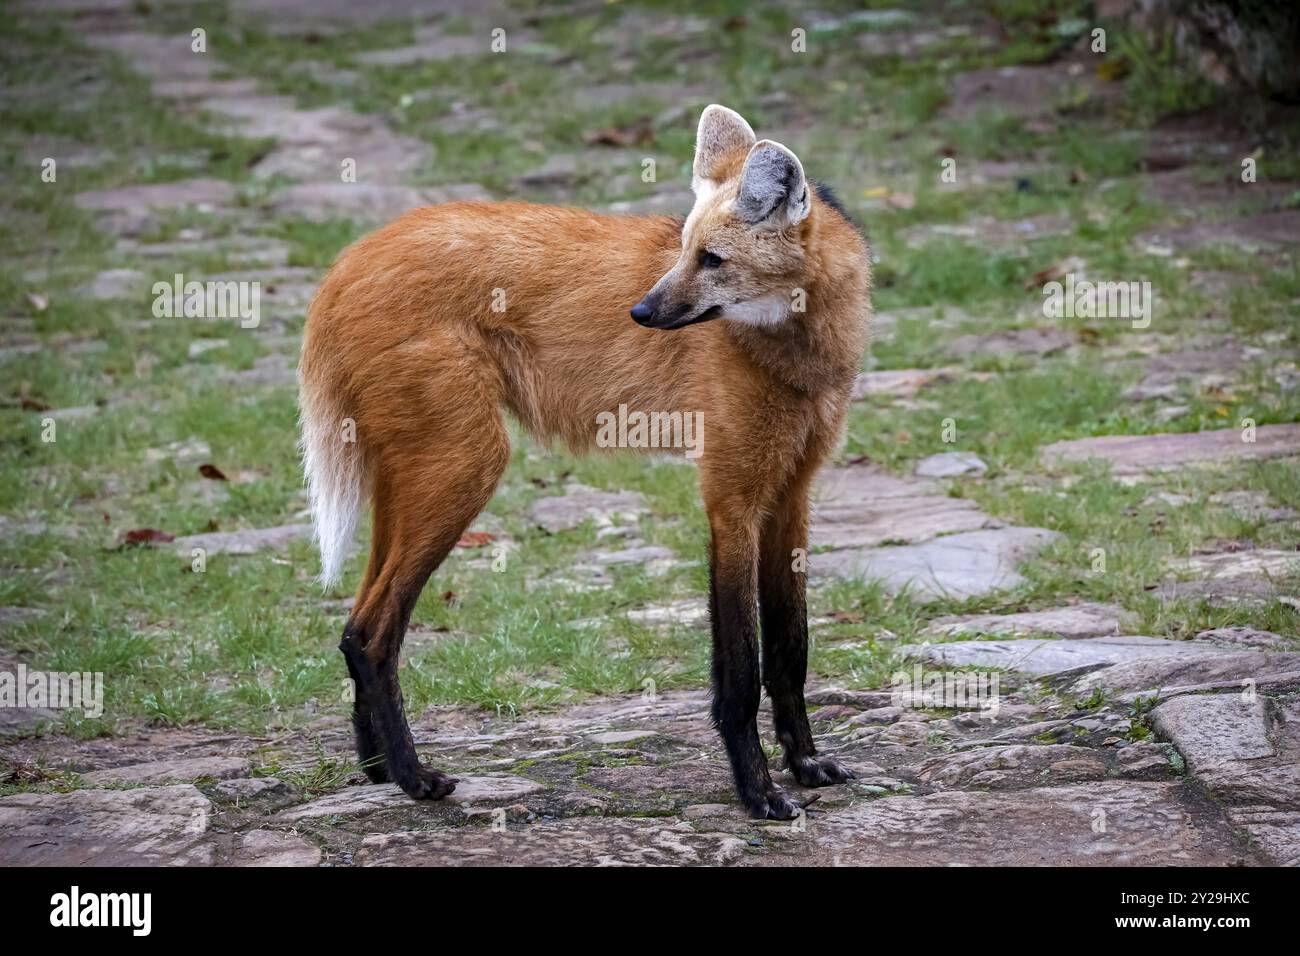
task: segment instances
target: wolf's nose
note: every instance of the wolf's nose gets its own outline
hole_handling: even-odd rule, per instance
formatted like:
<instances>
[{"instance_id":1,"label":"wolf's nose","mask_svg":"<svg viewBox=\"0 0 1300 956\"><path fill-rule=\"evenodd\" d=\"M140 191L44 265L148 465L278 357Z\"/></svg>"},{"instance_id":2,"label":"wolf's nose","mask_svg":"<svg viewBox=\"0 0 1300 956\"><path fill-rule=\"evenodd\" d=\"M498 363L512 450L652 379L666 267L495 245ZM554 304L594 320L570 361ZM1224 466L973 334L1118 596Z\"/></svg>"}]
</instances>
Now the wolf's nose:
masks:
<instances>
[{"instance_id":1,"label":"wolf's nose","mask_svg":"<svg viewBox=\"0 0 1300 956\"><path fill-rule=\"evenodd\" d=\"M643 301L633 306L630 311L631 317L639 323L643 323L652 319L654 315L655 310Z\"/></svg>"}]
</instances>

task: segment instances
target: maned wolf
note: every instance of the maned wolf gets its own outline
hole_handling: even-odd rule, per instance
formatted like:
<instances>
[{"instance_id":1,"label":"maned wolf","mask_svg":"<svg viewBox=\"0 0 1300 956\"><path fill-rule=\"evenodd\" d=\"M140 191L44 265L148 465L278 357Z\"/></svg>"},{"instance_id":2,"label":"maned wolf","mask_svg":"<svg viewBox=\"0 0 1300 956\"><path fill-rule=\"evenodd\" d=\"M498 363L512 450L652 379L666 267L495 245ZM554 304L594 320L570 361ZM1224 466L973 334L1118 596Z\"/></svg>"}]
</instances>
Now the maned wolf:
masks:
<instances>
[{"instance_id":1,"label":"maned wolf","mask_svg":"<svg viewBox=\"0 0 1300 956\"><path fill-rule=\"evenodd\" d=\"M438 799L452 791L457 780L420 765L408 726L398 679L399 652L412 607L426 582L493 494L510 451L502 411L507 409L539 440L592 448L599 417L619 408L702 411L709 431L697 470L710 527L713 717L726 748L740 801L754 818L791 818L800 806L772 782L757 726L761 679L772 701L775 730L795 780L813 788L853 777L841 762L815 752L803 695L808 653L802 554L806 553L810 483L840 438L868 328L870 269L867 245L829 191L807 181L799 158L779 143L757 140L746 120L715 104L701 115L693 169L694 206L688 217L614 217L532 204L462 202L414 210L345 250L326 276L309 310L300 367L303 447L324 582L337 581L365 499L373 501L372 550L340 645L355 685L354 723L359 753L373 781L394 780L412 797Z\"/></svg>"}]
</instances>

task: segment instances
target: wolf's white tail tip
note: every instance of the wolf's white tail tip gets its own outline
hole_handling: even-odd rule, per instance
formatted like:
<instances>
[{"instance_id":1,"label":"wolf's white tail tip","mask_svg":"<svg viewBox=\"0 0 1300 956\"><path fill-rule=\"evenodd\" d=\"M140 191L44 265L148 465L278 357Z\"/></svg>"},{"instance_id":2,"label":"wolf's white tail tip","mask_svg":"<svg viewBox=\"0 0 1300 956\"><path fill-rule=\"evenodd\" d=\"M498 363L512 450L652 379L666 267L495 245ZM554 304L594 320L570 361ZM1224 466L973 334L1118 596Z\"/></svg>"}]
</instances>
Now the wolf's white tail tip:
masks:
<instances>
[{"instance_id":1,"label":"wolf's white tail tip","mask_svg":"<svg viewBox=\"0 0 1300 956\"><path fill-rule=\"evenodd\" d=\"M317 579L324 589L336 584L341 579L343 567L352 549L354 534L365 496L364 477L360 454L355 442L346 441L342 420L325 412L304 394L302 413L302 445L306 478L308 483L315 538L321 557L321 570Z\"/></svg>"}]
</instances>

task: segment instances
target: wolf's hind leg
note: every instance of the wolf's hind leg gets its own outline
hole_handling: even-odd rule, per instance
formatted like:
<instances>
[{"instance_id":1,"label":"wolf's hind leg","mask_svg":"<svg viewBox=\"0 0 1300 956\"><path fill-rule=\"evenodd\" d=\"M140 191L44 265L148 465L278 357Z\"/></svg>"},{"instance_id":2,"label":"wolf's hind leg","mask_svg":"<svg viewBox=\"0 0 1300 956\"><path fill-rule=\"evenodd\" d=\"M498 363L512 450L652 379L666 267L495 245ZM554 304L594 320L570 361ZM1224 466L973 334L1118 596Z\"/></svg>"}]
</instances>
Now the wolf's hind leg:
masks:
<instances>
[{"instance_id":1,"label":"wolf's hind leg","mask_svg":"<svg viewBox=\"0 0 1300 956\"><path fill-rule=\"evenodd\" d=\"M374 537L370 563L340 645L355 685L354 723L358 754L372 780L391 779L412 797L438 799L453 791L455 779L420 765L406 717L398 675L401 645L412 610L428 578L451 552L460 536L489 501L509 458L508 438L497 407L465 403L466 389L458 390L443 379L449 401L422 405L419 412L424 427L413 427L409 435L390 435L377 456L374 493Z\"/></svg>"}]
</instances>

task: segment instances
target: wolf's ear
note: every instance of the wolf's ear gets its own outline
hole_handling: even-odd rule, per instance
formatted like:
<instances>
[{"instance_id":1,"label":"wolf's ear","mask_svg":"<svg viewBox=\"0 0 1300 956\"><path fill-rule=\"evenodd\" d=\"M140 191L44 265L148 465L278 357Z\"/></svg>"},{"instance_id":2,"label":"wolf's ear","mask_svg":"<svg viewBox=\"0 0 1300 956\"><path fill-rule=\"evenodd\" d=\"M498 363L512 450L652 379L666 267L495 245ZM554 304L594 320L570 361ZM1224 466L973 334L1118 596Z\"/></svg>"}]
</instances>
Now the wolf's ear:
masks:
<instances>
[{"instance_id":1,"label":"wolf's ear","mask_svg":"<svg viewBox=\"0 0 1300 956\"><path fill-rule=\"evenodd\" d=\"M748 150L757 140L751 127L737 112L714 103L704 109L699 122L693 171L692 187L698 194L704 181L715 183L723 179L723 162L738 152Z\"/></svg>"},{"instance_id":2,"label":"wolf's ear","mask_svg":"<svg viewBox=\"0 0 1300 956\"><path fill-rule=\"evenodd\" d=\"M755 144L746 158L741 176L735 208L736 214L746 223L760 228L781 229L797 224L807 216L811 206L807 183L801 163L794 153L781 144L767 139Z\"/></svg>"}]
</instances>

